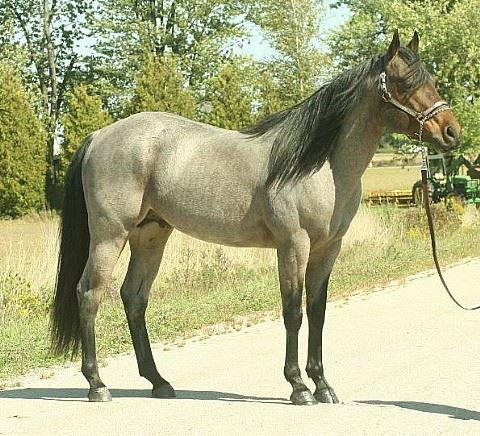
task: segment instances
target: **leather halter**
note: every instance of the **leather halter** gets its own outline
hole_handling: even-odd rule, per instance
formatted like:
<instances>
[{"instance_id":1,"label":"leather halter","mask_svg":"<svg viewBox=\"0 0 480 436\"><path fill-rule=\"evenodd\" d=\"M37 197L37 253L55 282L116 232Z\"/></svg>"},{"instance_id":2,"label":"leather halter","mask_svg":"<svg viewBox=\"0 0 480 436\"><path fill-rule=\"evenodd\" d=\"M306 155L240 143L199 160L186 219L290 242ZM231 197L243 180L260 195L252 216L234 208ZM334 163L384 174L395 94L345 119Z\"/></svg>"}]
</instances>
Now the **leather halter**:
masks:
<instances>
[{"instance_id":1,"label":"leather halter","mask_svg":"<svg viewBox=\"0 0 480 436\"><path fill-rule=\"evenodd\" d=\"M423 129L425 123L439 113L451 109L445 101L441 100L436 102L432 106L421 112L418 112L413 109L406 106L392 96L392 94L388 91L386 81L386 72L382 71L379 76L379 85L383 101L391 104L416 120L419 124L419 132L415 134L420 142L422 141Z\"/></svg>"},{"instance_id":2,"label":"leather halter","mask_svg":"<svg viewBox=\"0 0 480 436\"><path fill-rule=\"evenodd\" d=\"M436 247L436 242L432 215L430 207L429 188L429 175L427 155L427 147L421 147L422 157L422 166L421 170L422 180L423 204L425 209L430 233L433 257L436 269L442 284L449 296L457 306L464 310L472 311L480 309L480 305L473 307L466 307L459 303L450 290L442 274L438 259ZM386 83L386 72L381 72L379 78L379 85L382 97L384 101L393 105L419 122L419 132L416 134L420 142L422 141L423 126L429 120L439 113L443 111L451 109L445 101L438 101L422 112L418 112L404 105L394 98L388 90Z\"/></svg>"}]
</instances>

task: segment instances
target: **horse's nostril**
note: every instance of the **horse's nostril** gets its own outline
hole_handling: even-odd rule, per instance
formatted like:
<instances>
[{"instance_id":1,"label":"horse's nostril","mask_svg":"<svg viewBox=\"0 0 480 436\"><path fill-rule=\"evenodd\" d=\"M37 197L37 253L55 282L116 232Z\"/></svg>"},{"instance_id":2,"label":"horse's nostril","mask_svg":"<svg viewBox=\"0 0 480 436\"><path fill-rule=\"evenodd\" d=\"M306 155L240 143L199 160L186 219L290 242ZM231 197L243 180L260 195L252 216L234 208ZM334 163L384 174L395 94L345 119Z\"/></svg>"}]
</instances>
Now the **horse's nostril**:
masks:
<instances>
[{"instance_id":1,"label":"horse's nostril","mask_svg":"<svg viewBox=\"0 0 480 436\"><path fill-rule=\"evenodd\" d=\"M446 135L448 139L449 139L453 142L457 140L457 134L456 130L450 125L446 127L445 132Z\"/></svg>"}]
</instances>

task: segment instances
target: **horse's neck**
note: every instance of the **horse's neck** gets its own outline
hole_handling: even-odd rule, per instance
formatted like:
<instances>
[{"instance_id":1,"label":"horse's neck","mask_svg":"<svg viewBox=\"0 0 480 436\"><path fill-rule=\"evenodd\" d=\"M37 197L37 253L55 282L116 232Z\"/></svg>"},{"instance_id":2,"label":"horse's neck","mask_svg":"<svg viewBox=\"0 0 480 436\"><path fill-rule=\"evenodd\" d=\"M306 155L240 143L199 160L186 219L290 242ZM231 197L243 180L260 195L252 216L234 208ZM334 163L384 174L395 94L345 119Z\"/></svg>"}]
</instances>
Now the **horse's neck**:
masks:
<instances>
[{"instance_id":1,"label":"horse's neck","mask_svg":"<svg viewBox=\"0 0 480 436\"><path fill-rule=\"evenodd\" d=\"M350 186L359 186L361 178L368 166L376 150L378 141L383 133L383 127L377 118L373 103L367 104L352 112L346 119L343 127L339 134L338 142L330 158L330 164L334 177L336 174L343 185Z\"/></svg>"}]
</instances>

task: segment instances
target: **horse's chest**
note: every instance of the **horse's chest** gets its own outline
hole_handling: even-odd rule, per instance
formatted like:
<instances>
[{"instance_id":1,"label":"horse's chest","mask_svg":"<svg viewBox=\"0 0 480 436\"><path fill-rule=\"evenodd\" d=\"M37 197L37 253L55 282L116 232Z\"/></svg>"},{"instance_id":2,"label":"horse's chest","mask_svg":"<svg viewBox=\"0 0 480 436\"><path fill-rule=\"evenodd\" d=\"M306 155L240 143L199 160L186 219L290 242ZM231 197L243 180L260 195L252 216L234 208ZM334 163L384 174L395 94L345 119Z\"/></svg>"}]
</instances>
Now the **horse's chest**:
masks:
<instances>
[{"instance_id":1,"label":"horse's chest","mask_svg":"<svg viewBox=\"0 0 480 436\"><path fill-rule=\"evenodd\" d=\"M343 192L339 190L331 192L326 192L323 197L319 195L311 197L309 202L304 202L305 206L301 208L299 215L302 227L306 229L310 236L312 244L319 243L323 243L340 239L345 235L358 209L361 197L361 188L350 191Z\"/></svg>"}]
</instances>

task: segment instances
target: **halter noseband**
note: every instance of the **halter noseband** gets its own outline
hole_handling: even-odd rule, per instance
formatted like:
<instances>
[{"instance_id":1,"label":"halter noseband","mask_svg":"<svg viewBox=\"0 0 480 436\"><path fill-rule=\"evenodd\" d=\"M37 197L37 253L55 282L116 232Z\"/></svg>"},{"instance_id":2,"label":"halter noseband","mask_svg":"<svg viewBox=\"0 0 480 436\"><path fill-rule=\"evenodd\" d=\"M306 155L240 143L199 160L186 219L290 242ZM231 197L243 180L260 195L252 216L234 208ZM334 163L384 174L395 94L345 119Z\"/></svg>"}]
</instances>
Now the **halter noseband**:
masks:
<instances>
[{"instance_id":1,"label":"halter noseband","mask_svg":"<svg viewBox=\"0 0 480 436\"><path fill-rule=\"evenodd\" d=\"M392 96L392 94L388 91L386 81L386 72L381 72L379 76L379 85L383 101L384 101L393 105L419 122L419 132L414 135L418 135L418 139L421 143L423 132L424 124L439 113L451 109L445 101L439 101L433 104L433 105L422 112L418 112L413 109L406 106Z\"/></svg>"}]
</instances>

